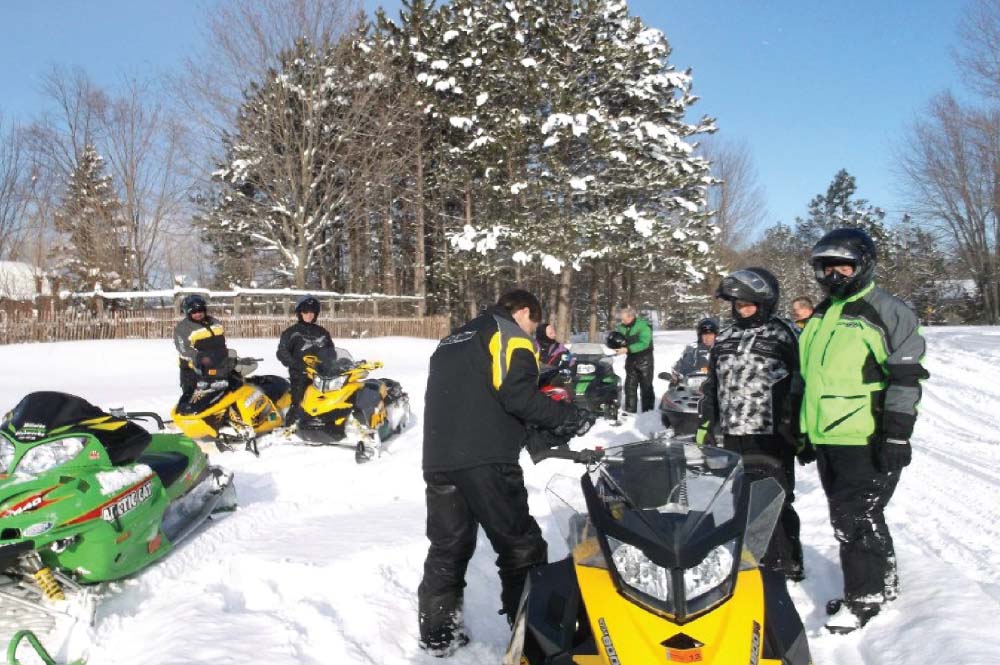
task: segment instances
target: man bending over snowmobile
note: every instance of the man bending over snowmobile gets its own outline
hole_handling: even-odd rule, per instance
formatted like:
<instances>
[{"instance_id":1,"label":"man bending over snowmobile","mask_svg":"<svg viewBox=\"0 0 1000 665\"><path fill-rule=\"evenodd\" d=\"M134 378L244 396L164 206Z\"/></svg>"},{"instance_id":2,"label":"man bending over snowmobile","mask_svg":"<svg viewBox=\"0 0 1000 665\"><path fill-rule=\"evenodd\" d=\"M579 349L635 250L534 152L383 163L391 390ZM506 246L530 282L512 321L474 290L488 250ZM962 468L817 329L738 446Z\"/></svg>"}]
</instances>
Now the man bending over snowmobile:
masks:
<instances>
[{"instance_id":1,"label":"man bending over snowmobile","mask_svg":"<svg viewBox=\"0 0 1000 665\"><path fill-rule=\"evenodd\" d=\"M519 455L529 438L528 425L552 431L555 442L585 433L594 421L590 413L567 402L557 402L542 395L538 388L539 362L534 339L542 309L535 295L520 289L504 294L496 305L443 339L431 357L424 414L423 465L427 507L426 531L430 544L418 593L418 613L421 649L442 657L468 641L462 629L462 604L466 569L476 547L478 529L481 524L498 556L502 609L509 622L513 621L529 569L547 562L547 545L529 509Z\"/></svg>"},{"instance_id":2,"label":"man bending over snowmobile","mask_svg":"<svg viewBox=\"0 0 1000 665\"><path fill-rule=\"evenodd\" d=\"M225 357L227 353L223 324L207 313L207 302L204 297L198 294L191 294L184 298L181 306L185 316L176 324L174 332L174 342L179 355L181 402L187 401L193 393L200 378L195 365L199 352L205 356Z\"/></svg>"},{"instance_id":3,"label":"man bending over snowmobile","mask_svg":"<svg viewBox=\"0 0 1000 665\"><path fill-rule=\"evenodd\" d=\"M325 348L333 349L334 345L328 331L316 323L321 307L320 302L315 297L307 295L299 300L295 309L298 322L286 329L281 335L276 355L279 361L288 368L291 390L292 405L286 417L286 425L293 425L301 415L301 401L310 381L306 371L304 357Z\"/></svg>"}]
</instances>

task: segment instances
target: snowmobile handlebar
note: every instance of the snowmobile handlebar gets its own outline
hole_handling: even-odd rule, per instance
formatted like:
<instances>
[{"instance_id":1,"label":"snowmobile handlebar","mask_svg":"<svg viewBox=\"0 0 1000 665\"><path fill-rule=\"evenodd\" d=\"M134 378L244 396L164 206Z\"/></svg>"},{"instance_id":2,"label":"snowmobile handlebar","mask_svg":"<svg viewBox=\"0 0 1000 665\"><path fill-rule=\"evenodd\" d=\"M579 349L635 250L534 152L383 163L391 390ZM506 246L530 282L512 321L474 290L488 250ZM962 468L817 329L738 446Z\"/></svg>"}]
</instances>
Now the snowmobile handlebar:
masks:
<instances>
[{"instance_id":1,"label":"snowmobile handlebar","mask_svg":"<svg viewBox=\"0 0 1000 665\"><path fill-rule=\"evenodd\" d=\"M127 412L122 408L113 408L108 410L112 416L129 420L144 420L148 419L152 420L156 423L159 430L165 429L165 423L161 416L154 412Z\"/></svg>"},{"instance_id":2,"label":"snowmobile handlebar","mask_svg":"<svg viewBox=\"0 0 1000 665\"><path fill-rule=\"evenodd\" d=\"M586 449L577 451L566 448L549 448L538 455L536 462L546 459L563 459L583 464L590 465L600 461L604 455L603 449Z\"/></svg>"}]
</instances>

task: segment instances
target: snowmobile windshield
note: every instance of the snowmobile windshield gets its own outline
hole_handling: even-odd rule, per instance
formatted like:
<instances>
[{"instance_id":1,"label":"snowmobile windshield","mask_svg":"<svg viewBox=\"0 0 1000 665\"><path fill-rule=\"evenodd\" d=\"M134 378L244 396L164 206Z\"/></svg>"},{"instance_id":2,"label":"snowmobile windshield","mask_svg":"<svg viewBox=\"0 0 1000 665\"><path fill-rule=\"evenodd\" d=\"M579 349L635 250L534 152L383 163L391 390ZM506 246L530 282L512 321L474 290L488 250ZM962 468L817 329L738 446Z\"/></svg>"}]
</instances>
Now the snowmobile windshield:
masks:
<instances>
[{"instance_id":1,"label":"snowmobile windshield","mask_svg":"<svg viewBox=\"0 0 1000 665\"><path fill-rule=\"evenodd\" d=\"M578 361L592 362L596 362L604 358L609 355L606 351L603 345L595 343L576 343L571 345L570 349L573 355L577 357Z\"/></svg>"},{"instance_id":2,"label":"snowmobile windshield","mask_svg":"<svg viewBox=\"0 0 1000 665\"><path fill-rule=\"evenodd\" d=\"M79 397L61 392L35 392L24 397L7 416L0 427L10 436L20 441L29 442L45 438L54 430L77 424L83 421L107 415L99 408Z\"/></svg>"},{"instance_id":3,"label":"snowmobile windshield","mask_svg":"<svg viewBox=\"0 0 1000 665\"><path fill-rule=\"evenodd\" d=\"M608 569L622 594L682 622L725 601L731 595L742 560L756 566L755 552L744 551L744 537L756 549L766 546L777 515L773 510L773 491L753 497L739 456L724 450L661 438L609 449L602 463L579 482L579 497L567 491L565 480L549 487L550 494L559 500L553 502L553 513L560 521L577 564ZM766 512L763 523L748 511L752 503L758 512Z\"/></svg>"}]
</instances>

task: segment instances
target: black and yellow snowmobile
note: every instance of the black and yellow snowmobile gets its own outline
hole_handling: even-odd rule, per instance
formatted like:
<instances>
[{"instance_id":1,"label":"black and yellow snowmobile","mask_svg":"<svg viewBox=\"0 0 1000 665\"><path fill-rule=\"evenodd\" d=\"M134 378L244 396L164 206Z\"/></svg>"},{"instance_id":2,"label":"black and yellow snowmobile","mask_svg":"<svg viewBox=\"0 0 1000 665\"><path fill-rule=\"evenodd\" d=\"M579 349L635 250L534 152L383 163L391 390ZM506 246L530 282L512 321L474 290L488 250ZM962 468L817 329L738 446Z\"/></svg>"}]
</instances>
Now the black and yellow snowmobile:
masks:
<instances>
[{"instance_id":1,"label":"black and yellow snowmobile","mask_svg":"<svg viewBox=\"0 0 1000 665\"><path fill-rule=\"evenodd\" d=\"M381 456L386 440L406 428L410 418L409 399L398 382L385 378L368 378L369 373L384 366L380 361L355 361L346 350L328 348L302 358L311 381L304 394L301 403L302 413L291 433L298 436L303 442L324 445L338 445L354 448L356 462L362 463Z\"/></svg>"},{"instance_id":2,"label":"black and yellow snowmobile","mask_svg":"<svg viewBox=\"0 0 1000 665\"><path fill-rule=\"evenodd\" d=\"M581 479L556 475L546 489L571 554L565 560L534 569L529 575L504 665L614 665L620 663L696 663L726 665L810 665L811 659L803 627L780 574L759 568L759 561L767 546L782 505L783 491L773 479L752 482L744 472L740 456L727 451L668 439L654 439L610 449L598 458L593 451L557 451L551 455L589 463Z\"/></svg>"}]
</instances>

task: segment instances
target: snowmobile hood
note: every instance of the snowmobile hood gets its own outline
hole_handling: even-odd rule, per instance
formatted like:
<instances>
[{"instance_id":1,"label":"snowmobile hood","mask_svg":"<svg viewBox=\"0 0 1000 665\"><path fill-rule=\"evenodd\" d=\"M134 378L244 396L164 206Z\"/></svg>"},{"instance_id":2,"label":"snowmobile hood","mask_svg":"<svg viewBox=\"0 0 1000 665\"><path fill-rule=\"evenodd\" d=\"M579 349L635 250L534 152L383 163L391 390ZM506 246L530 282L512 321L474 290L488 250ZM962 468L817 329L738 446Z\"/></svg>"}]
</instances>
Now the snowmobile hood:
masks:
<instances>
[{"instance_id":1,"label":"snowmobile hood","mask_svg":"<svg viewBox=\"0 0 1000 665\"><path fill-rule=\"evenodd\" d=\"M672 618L681 624L726 601L732 593L738 572L745 565L755 566L766 549L783 500L782 488L772 479L750 483L738 455L715 447L703 447L675 439L654 439L609 449L600 463L580 480L574 498L571 484L554 485L559 477L549 483L550 502L577 564L608 569L621 593Z\"/></svg>"}]
</instances>

